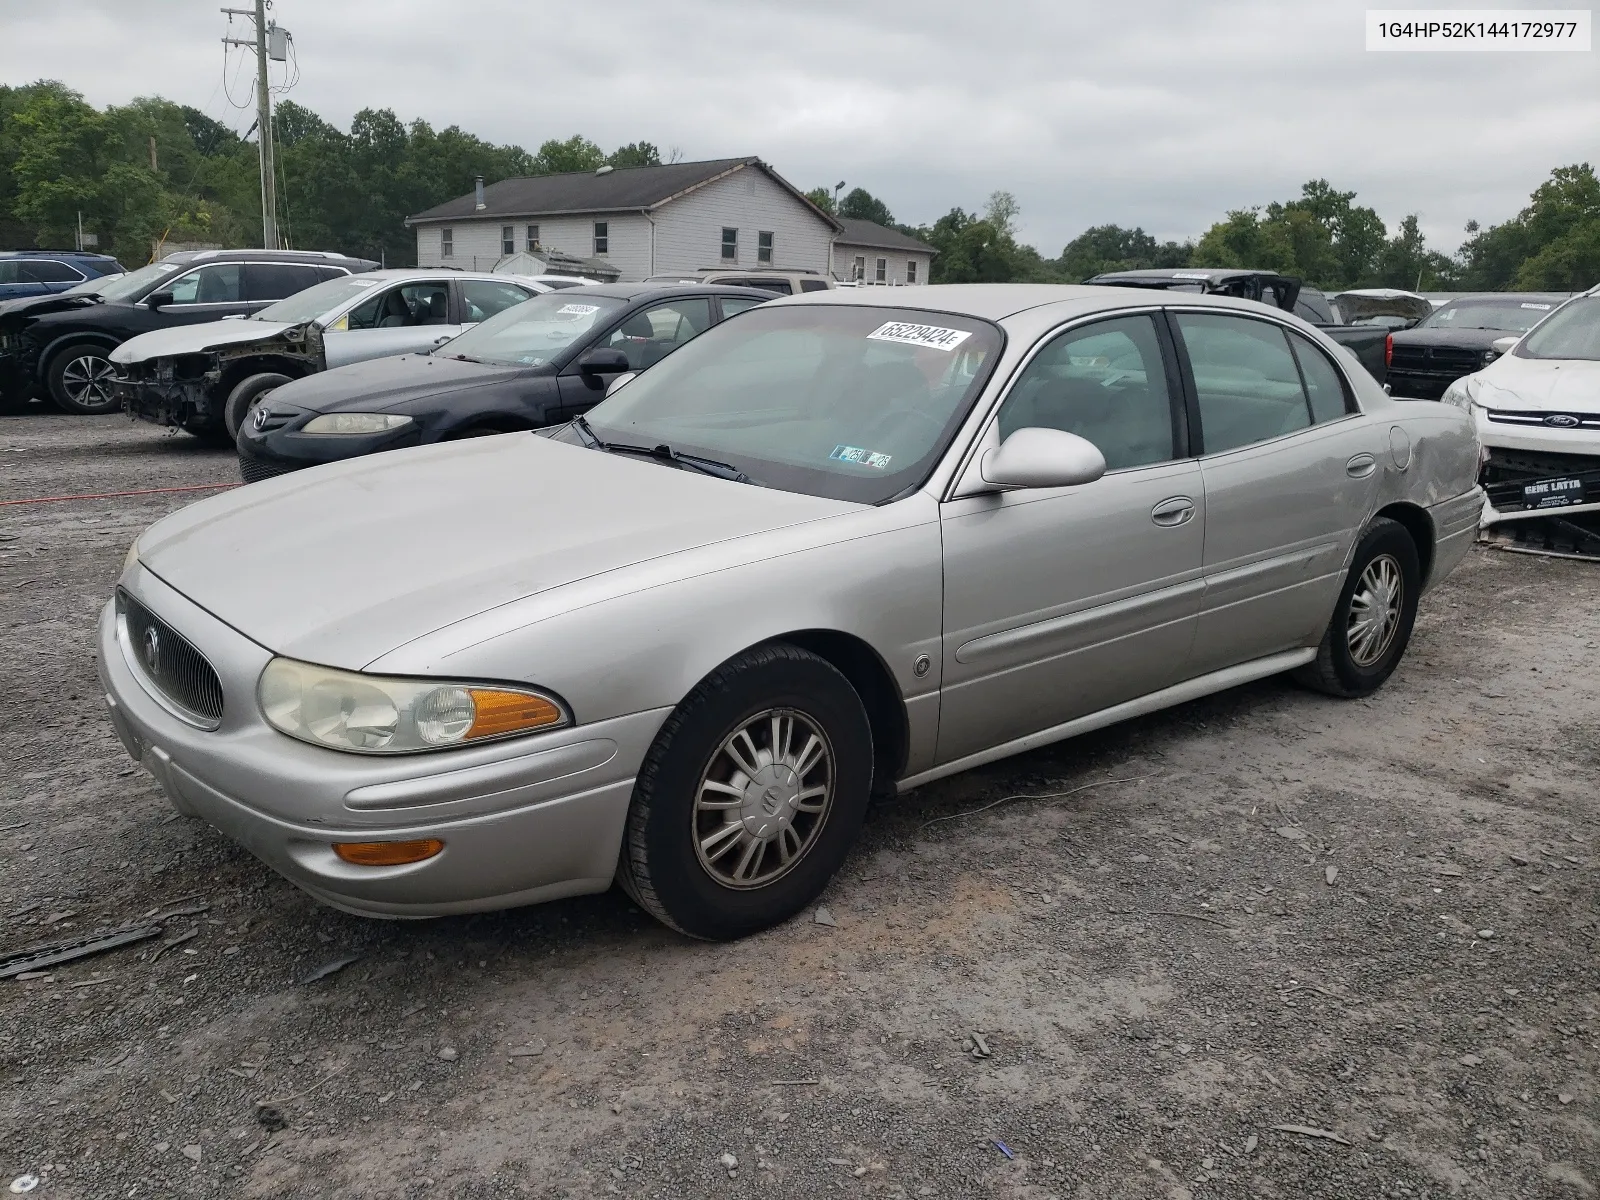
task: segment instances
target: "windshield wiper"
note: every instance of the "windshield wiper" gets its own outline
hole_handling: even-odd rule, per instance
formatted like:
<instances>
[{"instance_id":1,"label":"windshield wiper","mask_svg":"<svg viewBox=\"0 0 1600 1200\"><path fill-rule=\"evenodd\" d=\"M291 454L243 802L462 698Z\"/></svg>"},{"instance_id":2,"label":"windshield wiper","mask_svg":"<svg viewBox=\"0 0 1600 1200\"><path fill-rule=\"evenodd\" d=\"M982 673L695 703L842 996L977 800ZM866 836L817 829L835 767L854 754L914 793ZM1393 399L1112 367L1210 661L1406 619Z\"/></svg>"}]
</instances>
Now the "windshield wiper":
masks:
<instances>
[{"instance_id":1,"label":"windshield wiper","mask_svg":"<svg viewBox=\"0 0 1600 1200\"><path fill-rule=\"evenodd\" d=\"M725 462L673 450L668 444L662 443L653 447L604 441L596 434L583 416L574 418L573 424L594 447L609 453L632 454L688 467L712 476L742 483L755 483L753 479L744 472Z\"/></svg>"}]
</instances>

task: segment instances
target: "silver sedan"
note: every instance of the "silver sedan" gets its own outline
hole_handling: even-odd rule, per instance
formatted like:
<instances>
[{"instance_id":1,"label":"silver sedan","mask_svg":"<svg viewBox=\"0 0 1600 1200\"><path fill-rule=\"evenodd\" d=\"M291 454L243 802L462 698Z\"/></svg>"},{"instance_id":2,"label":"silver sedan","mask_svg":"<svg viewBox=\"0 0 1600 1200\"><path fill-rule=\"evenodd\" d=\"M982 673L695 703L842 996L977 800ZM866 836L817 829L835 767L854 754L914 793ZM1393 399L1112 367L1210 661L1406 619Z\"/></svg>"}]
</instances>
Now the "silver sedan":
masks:
<instances>
[{"instance_id":1,"label":"silver sedan","mask_svg":"<svg viewBox=\"0 0 1600 1200\"><path fill-rule=\"evenodd\" d=\"M1279 672L1338 697L1370 694L1399 666L1421 596L1467 553L1482 505L1473 422L1451 405L1394 403L1328 339L1295 318L1246 301L1132 290L1017 285L831 291L778 300L725 321L559 429L446 444L340 463L200 502L156 524L137 540L101 624L99 664L115 728L181 811L208 821L317 898L363 915L413 917L505 907L620 886L666 924L700 938L732 938L786 919L815 898L847 855L870 798Z\"/></svg>"}]
</instances>

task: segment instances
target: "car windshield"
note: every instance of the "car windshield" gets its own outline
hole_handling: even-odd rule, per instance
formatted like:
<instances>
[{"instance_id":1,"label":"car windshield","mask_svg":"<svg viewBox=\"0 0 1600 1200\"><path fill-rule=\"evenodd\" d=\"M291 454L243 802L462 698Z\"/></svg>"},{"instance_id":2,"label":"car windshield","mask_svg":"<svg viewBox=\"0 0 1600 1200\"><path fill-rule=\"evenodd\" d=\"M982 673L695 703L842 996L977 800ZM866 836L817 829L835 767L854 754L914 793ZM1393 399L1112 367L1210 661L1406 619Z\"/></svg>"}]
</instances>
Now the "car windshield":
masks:
<instances>
[{"instance_id":1,"label":"car windshield","mask_svg":"<svg viewBox=\"0 0 1600 1200\"><path fill-rule=\"evenodd\" d=\"M493 315L432 352L446 358L462 357L476 361L534 367L550 361L573 343L587 336L627 303L622 299L563 290L540 294Z\"/></svg>"},{"instance_id":2,"label":"car windshield","mask_svg":"<svg viewBox=\"0 0 1600 1200\"><path fill-rule=\"evenodd\" d=\"M181 269L186 264L159 262L147 265L113 279L90 281L100 285L90 289L104 299L113 301L137 297L159 280Z\"/></svg>"},{"instance_id":3,"label":"car windshield","mask_svg":"<svg viewBox=\"0 0 1600 1200\"><path fill-rule=\"evenodd\" d=\"M1556 301L1546 300L1495 299L1450 302L1423 319L1415 328L1422 329L1483 329L1519 333L1525 332L1552 312L1557 305Z\"/></svg>"},{"instance_id":4,"label":"car windshield","mask_svg":"<svg viewBox=\"0 0 1600 1200\"><path fill-rule=\"evenodd\" d=\"M356 297L386 281L358 275L342 277L317 284L260 310L250 319L277 323L296 324L317 319Z\"/></svg>"},{"instance_id":5,"label":"car windshield","mask_svg":"<svg viewBox=\"0 0 1600 1200\"><path fill-rule=\"evenodd\" d=\"M976 318L898 309L836 305L792 305L753 308L712 328L624 386L586 415L590 427L601 440L648 446L668 445L675 451L728 463L765 486L868 504L881 503L921 483L950 442L1001 348L999 329Z\"/></svg>"},{"instance_id":6,"label":"car windshield","mask_svg":"<svg viewBox=\"0 0 1600 1200\"><path fill-rule=\"evenodd\" d=\"M1573 300L1564 305L1517 347L1518 356L1540 359L1559 359L1600 361L1600 296L1590 296Z\"/></svg>"}]
</instances>

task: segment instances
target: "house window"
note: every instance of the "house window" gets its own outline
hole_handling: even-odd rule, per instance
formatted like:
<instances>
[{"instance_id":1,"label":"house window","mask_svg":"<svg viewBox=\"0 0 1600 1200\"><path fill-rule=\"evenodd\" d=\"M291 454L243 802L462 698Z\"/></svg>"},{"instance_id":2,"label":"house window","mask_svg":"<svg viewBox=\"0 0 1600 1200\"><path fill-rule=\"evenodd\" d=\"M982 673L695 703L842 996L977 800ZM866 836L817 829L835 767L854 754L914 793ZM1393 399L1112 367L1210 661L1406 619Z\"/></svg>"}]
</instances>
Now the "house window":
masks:
<instances>
[{"instance_id":1,"label":"house window","mask_svg":"<svg viewBox=\"0 0 1600 1200\"><path fill-rule=\"evenodd\" d=\"M858 282L863 281L865 277L865 256L856 256L854 260L853 275L853 279Z\"/></svg>"},{"instance_id":2,"label":"house window","mask_svg":"<svg viewBox=\"0 0 1600 1200\"><path fill-rule=\"evenodd\" d=\"M510 255L515 253L515 241L514 226L502 226L501 249L502 255Z\"/></svg>"},{"instance_id":3,"label":"house window","mask_svg":"<svg viewBox=\"0 0 1600 1200\"><path fill-rule=\"evenodd\" d=\"M449 228L443 228L441 231L441 258L447 258L453 257L453 230Z\"/></svg>"},{"instance_id":4,"label":"house window","mask_svg":"<svg viewBox=\"0 0 1600 1200\"><path fill-rule=\"evenodd\" d=\"M906 264L906 283L913 284L917 283L917 262L914 260L908 260Z\"/></svg>"},{"instance_id":5,"label":"house window","mask_svg":"<svg viewBox=\"0 0 1600 1200\"><path fill-rule=\"evenodd\" d=\"M529 253L535 251L539 245L539 226L536 224L531 224L526 227L526 249Z\"/></svg>"},{"instance_id":6,"label":"house window","mask_svg":"<svg viewBox=\"0 0 1600 1200\"><path fill-rule=\"evenodd\" d=\"M738 247L737 242L738 232L736 228L723 227L721 234L721 258L726 261L738 261Z\"/></svg>"},{"instance_id":7,"label":"house window","mask_svg":"<svg viewBox=\"0 0 1600 1200\"><path fill-rule=\"evenodd\" d=\"M595 255L606 255L609 251L608 222L598 221L593 224L593 251Z\"/></svg>"},{"instance_id":8,"label":"house window","mask_svg":"<svg viewBox=\"0 0 1600 1200\"><path fill-rule=\"evenodd\" d=\"M887 260L883 258L877 258L875 266L875 282L880 283L885 283L887 276Z\"/></svg>"},{"instance_id":9,"label":"house window","mask_svg":"<svg viewBox=\"0 0 1600 1200\"><path fill-rule=\"evenodd\" d=\"M769 231L758 232L758 264L771 265L773 261L773 254L774 234Z\"/></svg>"}]
</instances>

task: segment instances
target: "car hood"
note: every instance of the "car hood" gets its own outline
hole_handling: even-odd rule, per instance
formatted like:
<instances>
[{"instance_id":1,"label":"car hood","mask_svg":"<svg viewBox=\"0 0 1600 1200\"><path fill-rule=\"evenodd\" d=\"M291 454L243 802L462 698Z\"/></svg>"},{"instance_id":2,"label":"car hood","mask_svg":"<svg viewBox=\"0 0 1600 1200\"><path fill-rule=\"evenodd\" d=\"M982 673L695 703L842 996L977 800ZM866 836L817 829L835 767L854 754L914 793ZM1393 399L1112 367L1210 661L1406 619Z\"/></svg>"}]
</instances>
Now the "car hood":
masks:
<instances>
[{"instance_id":1,"label":"car hood","mask_svg":"<svg viewBox=\"0 0 1600 1200\"><path fill-rule=\"evenodd\" d=\"M277 654L356 670L416 638L487 610L573 582L611 576L618 592L630 590L626 568L720 542L857 511L860 505L747 485L558 442L530 433L460 441L374 455L293 473L193 504L155 524L137 540L143 567L235 629Z\"/></svg>"},{"instance_id":2,"label":"car hood","mask_svg":"<svg viewBox=\"0 0 1600 1200\"><path fill-rule=\"evenodd\" d=\"M0 324L15 323L47 314L78 308L97 306L100 302L87 295L71 295L60 293L45 295L22 297L0 301Z\"/></svg>"},{"instance_id":3,"label":"car hood","mask_svg":"<svg viewBox=\"0 0 1600 1200\"><path fill-rule=\"evenodd\" d=\"M528 372L530 368L476 363L423 354L405 354L359 362L305 377L275 390L273 400L315 412L344 411L384 411L439 394L498 383Z\"/></svg>"},{"instance_id":4,"label":"car hood","mask_svg":"<svg viewBox=\"0 0 1600 1200\"><path fill-rule=\"evenodd\" d=\"M1494 341L1509 336L1521 336L1512 331L1503 330L1458 328L1454 329L1430 328L1396 331L1392 334L1395 347L1406 346L1439 347L1462 349L1485 350L1491 348Z\"/></svg>"},{"instance_id":5,"label":"car hood","mask_svg":"<svg viewBox=\"0 0 1600 1200\"><path fill-rule=\"evenodd\" d=\"M1487 408L1507 410L1543 410L1582 413L1600 413L1600 361L1530 359L1508 353L1471 378L1473 399Z\"/></svg>"},{"instance_id":6,"label":"car hood","mask_svg":"<svg viewBox=\"0 0 1600 1200\"><path fill-rule=\"evenodd\" d=\"M199 353L228 346L274 337L293 327L289 324L241 319L230 319L160 329L138 335L119 345L110 354L110 361L123 364L144 362L159 358Z\"/></svg>"}]
</instances>

